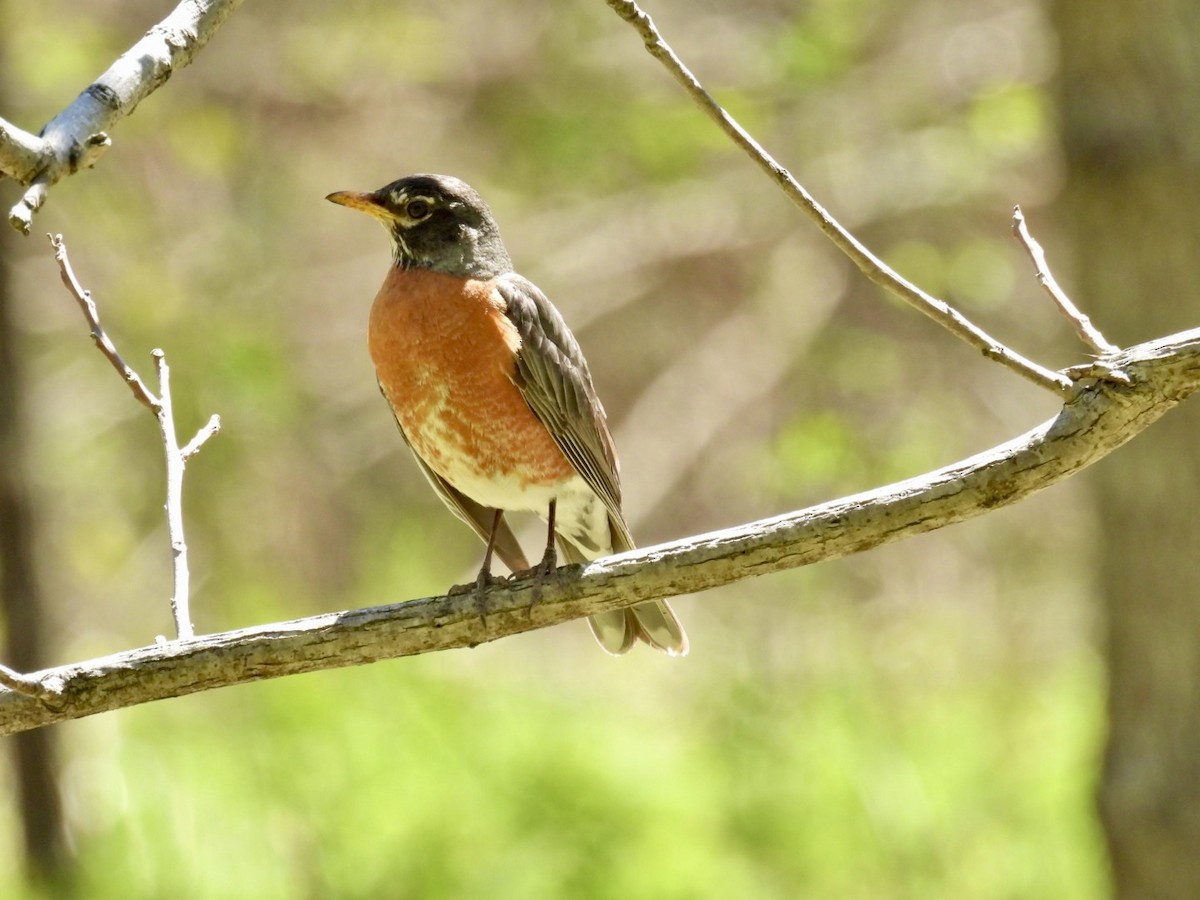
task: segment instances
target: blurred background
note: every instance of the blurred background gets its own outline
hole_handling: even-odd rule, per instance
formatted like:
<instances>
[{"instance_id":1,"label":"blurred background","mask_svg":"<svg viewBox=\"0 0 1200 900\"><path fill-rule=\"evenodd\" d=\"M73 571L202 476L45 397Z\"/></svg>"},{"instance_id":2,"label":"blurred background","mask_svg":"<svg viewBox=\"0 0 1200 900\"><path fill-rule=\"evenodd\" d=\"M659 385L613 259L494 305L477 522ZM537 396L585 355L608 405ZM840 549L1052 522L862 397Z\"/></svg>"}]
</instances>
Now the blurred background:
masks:
<instances>
[{"instance_id":1,"label":"blurred background","mask_svg":"<svg viewBox=\"0 0 1200 900\"><path fill-rule=\"evenodd\" d=\"M117 126L99 167L54 187L29 239L0 228L4 333L0 433L5 485L6 662L19 668L66 663L146 644L171 631L162 465L155 425L91 345L77 308L61 286L44 231L60 232L123 355L149 378L151 348L166 350L181 436L220 412L224 430L189 464L184 492L197 631L208 632L439 593L475 573L483 546L434 497L397 435L365 351L366 312L390 259L381 229L322 200L331 190L370 190L411 171L456 173L490 201L518 269L545 289L583 342L622 455L627 515L643 545L737 524L923 473L1011 438L1055 414L1056 402L869 285L698 111L604 3L259 0L238 10L195 61ZM867 554L678 600L693 648L682 662L644 651L610 660L577 623L476 648L217 691L64 724L16 742L0 781L0 896L10 897L1100 897L1111 888L1098 794L1106 742L1106 623L1118 620L1107 588L1132 572L1109 535L1137 520L1115 460L1010 509ZM1153 212L1094 199L1142 161L1113 150L1129 116L1156 128L1152 89L1104 107L1102 55L1133 79L1180 61L1186 13L1150 17L1174 43L1143 42L1127 67L1116 34L1134 34L1115 3L916 0L656 0L646 7L681 56L734 115L846 225L903 273L1033 359L1056 368L1082 361L1085 351L1039 290L1008 223L1020 202L1067 291L1122 345L1198 324L1183 304L1151 319L1121 252L1153 250ZM35 132L174 5L162 0L8 2L0 2L0 115ZM1169 496L1196 429L1183 411L1179 447L1146 435L1140 468ZM1149 567L1186 579L1189 540L1176 528L1174 549L1139 550ZM1096 130L1060 102L1072 86L1095 92ZM1135 806L1157 789L1187 796L1169 774L1131 788ZM1185 660L1195 632L1180 628L1174 661ZM1196 259L1180 237L1167 261ZM1102 255L1098 275L1074 262ZM21 191L1 183L4 209Z\"/></svg>"}]
</instances>

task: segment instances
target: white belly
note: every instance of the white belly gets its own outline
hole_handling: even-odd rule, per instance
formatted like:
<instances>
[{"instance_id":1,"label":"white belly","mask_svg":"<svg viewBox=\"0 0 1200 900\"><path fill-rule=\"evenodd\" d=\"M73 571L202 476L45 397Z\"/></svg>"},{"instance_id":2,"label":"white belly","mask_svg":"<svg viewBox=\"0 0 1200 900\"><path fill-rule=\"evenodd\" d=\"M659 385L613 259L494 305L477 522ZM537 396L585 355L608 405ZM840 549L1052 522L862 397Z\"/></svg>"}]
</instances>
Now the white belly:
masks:
<instances>
[{"instance_id":1,"label":"white belly","mask_svg":"<svg viewBox=\"0 0 1200 900\"><path fill-rule=\"evenodd\" d=\"M610 554L613 550L606 506L578 473L555 485L541 484L519 465L502 475L486 474L471 456L457 451L454 428L442 424L440 407L422 425L422 444L438 447L440 452L430 454L429 465L455 489L481 505L507 511L533 512L543 520L547 519L550 501L556 501L556 532L576 546L588 561Z\"/></svg>"},{"instance_id":2,"label":"white belly","mask_svg":"<svg viewBox=\"0 0 1200 900\"><path fill-rule=\"evenodd\" d=\"M507 511L531 511L543 520L547 519L550 501L556 501L555 522L556 532L576 546L588 561L613 553L606 507L580 475L552 487L525 483L519 478L483 479L478 474L478 470L471 466L451 466L441 475L459 491L482 505Z\"/></svg>"}]
</instances>

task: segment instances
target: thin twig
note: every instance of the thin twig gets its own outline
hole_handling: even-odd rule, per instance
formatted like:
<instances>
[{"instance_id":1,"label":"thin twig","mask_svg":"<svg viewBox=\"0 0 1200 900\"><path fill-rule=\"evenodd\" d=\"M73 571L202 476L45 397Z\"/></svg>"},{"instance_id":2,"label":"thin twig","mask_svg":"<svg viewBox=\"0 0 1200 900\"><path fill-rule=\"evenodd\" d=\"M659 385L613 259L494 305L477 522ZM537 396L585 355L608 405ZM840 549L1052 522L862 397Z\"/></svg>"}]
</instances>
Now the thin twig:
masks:
<instances>
[{"instance_id":1,"label":"thin twig","mask_svg":"<svg viewBox=\"0 0 1200 900\"><path fill-rule=\"evenodd\" d=\"M1042 247L1031 234L1020 206L1014 206L1012 232L1025 249L1034 266L1036 278L1060 311L1072 324L1081 340L1092 349L1103 355L1119 352L1120 348L1110 343L1092 324L1089 317L1078 309L1058 284L1050 270Z\"/></svg>"},{"instance_id":2,"label":"thin twig","mask_svg":"<svg viewBox=\"0 0 1200 900\"><path fill-rule=\"evenodd\" d=\"M220 431L221 421L218 414L213 414L207 423L197 433L188 444L181 449L181 456L185 462L198 453L204 444L213 436Z\"/></svg>"},{"instance_id":3,"label":"thin twig","mask_svg":"<svg viewBox=\"0 0 1200 900\"><path fill-rule=\"evenodd\" d=\"M857 265L868 278L928 316L991 359L998 361L1032 382L1061 395L1070 394L1072 387L1071 379L1028 360L989 335L942 300L933 297L903 278L872 253L836 220L777 162L737 122L705 89L664 40L651 19L633 0L606 0L607 4L640 34L649 53L662 64L700 107L728 136L752 158L800 209L813 219L830 240Z\"/></svg>"},{"instance_id":4,"label":"thin twig","mask_svg":"<svg viewBox=\"0 0 1200 900\"><path fill-rule=\"evenodd\" d=\"M219 416L213 415L205 426L184 446L180 447L173 417L168 366L161 348L152 351L158 377L159 393L156 397L142 379L123 359L101 325L97 308L90 292L84 289L73 272L62 235L49 236L64 283L79 305L88 323L93 341L130 388L136 399L155 414L164 448L167 486L166 510L173 563L173 591L170 603L178 637L183 640L195 636L189 609L190 575L182 512L182 483L186 461L200 449L220 428Z\"/></svg>"},{"instance_id":5,"label":"thin twig","mask_svg":"<svg viewBox=\"0 0 1200 900\"><path fill-rule=\"evenodd\" d=\"M182 513L182 486L185 460L180 448L174 425L170 383L170 372L163 350L155 348L152 353L157 372L160 400L157 416L165 451L167 491L166 509L173 566L173 589L170 604L179 640L194 637L194 628L190 618L189 599L190 574Z\"/></svg>"},{"instance_id":6,"label":"thin twig","mask_svg":"<svg viewBox=\"0 0 1200 900\"><path fill-rule=\"evenodd\" d=\"M150 390L141 378L123 359L100 323L98 311L89 291L84 289L73 272L62 235L47 235L55 252L55 259L59 266L62 280L78 304L88 324L93 342L124 380L137 400L152 411L157 412L160 401Z\"/></svg>"}]
</instances>

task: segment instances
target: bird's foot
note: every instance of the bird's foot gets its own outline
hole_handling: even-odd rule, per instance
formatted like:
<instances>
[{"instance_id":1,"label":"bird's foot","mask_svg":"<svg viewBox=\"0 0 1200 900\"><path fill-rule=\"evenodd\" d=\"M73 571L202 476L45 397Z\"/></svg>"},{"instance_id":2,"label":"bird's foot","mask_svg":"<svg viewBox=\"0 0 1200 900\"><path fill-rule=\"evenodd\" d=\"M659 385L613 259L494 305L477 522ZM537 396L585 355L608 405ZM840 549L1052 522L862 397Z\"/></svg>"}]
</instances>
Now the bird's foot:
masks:
<instances>
[{"instance_id":1,"label":"bird's foot","mask_svg":"<svg viewBox=\"0 0 1200 900\"><path fill-rule=\"evenodd\" d=\"M515 579L522 579L531 578L535 580L529 608L531 614L534 605L541 600L541 591L543 583L553 578L557 570L557 556L554 546L550 545L542 559L534 566L513 574Z\"/></svg>"},{"instance_id":2,"label":"bird's foot","mask_svg":"<svg viewBox=\"0 0 1200 900\"><path fill-rule=\"evenodd\" d=\"M481 569L475 581L452 586L447 592L448 596L458 596L469 593L474 595L476 607L482 625L486 627L486 618L488 610L487 597L488 588L506 583L507 579L501 576L494 575L485 569Z\"/></svg>"},{"instance_id":3,"label":"bird's foot","mask_svg":"<svg viewBox=\"0 0 1200 900\"><path fill-rule=\"evenodd\" d=\"M501 585L508 581L507 577L481 572L474 581L451 586L447 591L447 596L458 596L464 594L486 591L490 587Z\"/></svg>"},{"instance_id":4,"label":"bird's foot","mask_svg":"<svg viewBox=\"0 0 1200 900\"><path fill-rule=\"evenodd\" d=\"M552 578L557 570L557 562L556 555L552 553L548 556L543 558L539 563L527 569L521 570L513 574L513 579L537 578L540 582Z\"/></svg>"}]
</instances>

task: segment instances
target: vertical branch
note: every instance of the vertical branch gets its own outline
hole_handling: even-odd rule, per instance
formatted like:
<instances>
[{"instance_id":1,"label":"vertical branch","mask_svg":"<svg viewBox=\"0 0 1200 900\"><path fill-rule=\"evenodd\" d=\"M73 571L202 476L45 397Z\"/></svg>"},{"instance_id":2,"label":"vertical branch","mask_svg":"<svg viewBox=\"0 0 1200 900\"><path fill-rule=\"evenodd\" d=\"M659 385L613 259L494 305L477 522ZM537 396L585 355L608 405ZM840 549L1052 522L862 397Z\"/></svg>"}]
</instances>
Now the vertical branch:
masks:
<instances>
[{"instance_id":1,"label":"vertical branch","mask_svg":"<svg viewBox=\"0 0 1200 900\"><path fill-rule=\"evenodd\" d=\"M142 379L123 359L101 325L96 305L89 292L80 285L71 267L61 234L50 237L64 283L77 302L89 326L93 342L123 379L137 400L155 414L162 440L166 465L166 509L173 564L173 590L170 602L178 639L194 638L194 629L190 616L190 574L182 511L182 484L186 460L199 451L202 445L220 429L220 419L214 414L205 426L184 446L180 446L174 422L169 378L170 374L163 350L155 349L153 353L160 393L155 397Z\"/></svg>"},{"instance_id":2,"label":"vertical branch","mask_svg":"<svg viewBox=\"0 0 1200 900\"><path fill-rule=\"evenodd\" d=\"M179 640L194 637L194 628L190 618L189 587L190 576L182 513L182 485L184 462L174 425L169 378L170 373L163 350L155 348L152 353L157 372L159 391L159 402L156 414L164 446L166 466L166 509L173 564L173 590L170 602Z\"/></svg>"}]
</instances>

